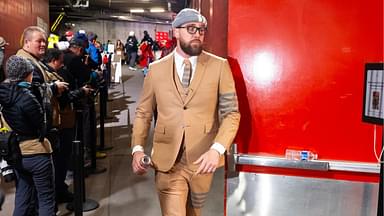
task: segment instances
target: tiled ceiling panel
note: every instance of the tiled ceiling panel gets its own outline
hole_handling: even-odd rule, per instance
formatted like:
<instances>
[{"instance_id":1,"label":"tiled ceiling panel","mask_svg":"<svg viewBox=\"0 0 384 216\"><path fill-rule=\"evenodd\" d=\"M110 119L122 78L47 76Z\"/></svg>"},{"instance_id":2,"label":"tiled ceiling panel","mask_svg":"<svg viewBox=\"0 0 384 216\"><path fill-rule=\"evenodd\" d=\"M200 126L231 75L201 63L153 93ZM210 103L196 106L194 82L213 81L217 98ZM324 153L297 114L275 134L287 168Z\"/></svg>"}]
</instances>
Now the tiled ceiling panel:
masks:
<instances>
[{"instance_id":1,"label":"tiled ceiling panel","mask_svg":"<svg viewBox=\"0 0 384 216\"><path fill-rule=\"evenodd\" d=\"M136 21L145 22L154 22L165 23L170 22L175 14L183 8L189 5L189 0L49 0L51 17L54 17L64 11L68 19L95 19L118 20ZM150 9L163 9L165 12L151 12ZM137 9L142 9L144 12L137 13L131 11Z\"/></svg>"}]
</instances>

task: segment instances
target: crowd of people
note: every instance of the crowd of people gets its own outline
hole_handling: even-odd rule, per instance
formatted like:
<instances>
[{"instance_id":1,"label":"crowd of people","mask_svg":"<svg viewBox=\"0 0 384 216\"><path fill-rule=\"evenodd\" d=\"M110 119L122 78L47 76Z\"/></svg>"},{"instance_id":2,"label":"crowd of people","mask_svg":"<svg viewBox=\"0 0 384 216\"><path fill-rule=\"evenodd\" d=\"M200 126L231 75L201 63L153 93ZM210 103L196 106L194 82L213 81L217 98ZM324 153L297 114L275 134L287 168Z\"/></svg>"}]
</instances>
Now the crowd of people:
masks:
<instances>
[{"instance_id":1,"label":"crowd of people","mask_svg":"<svg viewBox=\"0 0 384 216\"><path fill-rule=\"evenodd\" d=\"M0 36L0 68L1 72L0 97L2 123L6 124L9 130L13 131L18 137L16 146L20 147L17 151L20 156L18 161L10 164L14 169L16 181L15 207L14 215L55 215L58 203L69 202L73 201L74 194L68 190L68 186L65 182L68 171L72 170L72 141L76 139L82 141L86 148L85 158L90 158L91 150L95 148L96 120L94 94L105 76L108 60L108 45L112 41L102 44L95 33L82 30L76 32L67 31L60 37L53 34L48 35L44 30L36 26L28 26L22 34L22 47L4 62L4 51L8 43ZM127 63L132 71L138 68L146 70L151 62L155 60L154 49L159 49L157 44L145 30L143 40L139 42L131 30L125 44L121 40L117 40L113 52L123 63ZM76 125L80 121L82 125L81 137L77 137ZM97 152L97 157L101 158L107 156L102 152ZM75 112L81 112L80 118Z\"/></svg>"},{"instance_id":2,"label":"crowd of people","mask_svg":"<svg viewBox=\"0 0 384 216\"><path fill-rule=\"evenodd\" d=\"M99 41L94 41L94 46L98 49L100 53L105 54L109 54L113 53L115 56L115 61L121 61L122 64L127 64L131 70L143 69L143 72L146 72L150 63L165 56L171 52L175 48L176 44L175 38L170 39L166 40L160 41L153 40L149 34L147 30L143 31L144 37L139 41L136 37L134 31L130 31L126 40L125 43L120 39L116 39L116 42L114 43L110 40L103 44ZM59 39L56 46L63 47L59 41L69 41L73 37L74 33L71 31L67 31L64 36ZM112 53L108 48L108 45L114 45ZM154 54L158 51L159 55Z\"/></svg>"},{"instance_id":3,"label":"crowd of people","mask_svg":"<svg viewBox=\"0 0 384 216\"><path fill-rule=\"evenodd\" d=\"M144 35L141 41L139 42L135 35L135 31L130 31L127 39L125 45L118 39L115 45L115 52L117 55L121 55L122 63L129 65L129 69L134 70L138 68L142 69L145 74L147 70L150 63L159 58L161 58L168 54L174 49L176 44L174 39L169 39L165 41L159 41L153 40L147 31L142 32ZM157 59L155 52L160 52L160 55Z\"/></svg>"},{"instance_id":4,"label":"crowd of people","mask_svg":"<svg viewBox=\"0 0 384 216\"><path fill-rule=\"evenodd\" d=\"M64 50L58 49L57 45L47 49L48 43L46 31L36 26L28 26L22 34L22 46L15 55L10 56L5 63L5 80L0 83L0 99L2 119L17 136L17 142L11 145L20 147L16 151L20 155L19 160L12 163L16 176L16 189L14 215L56 215L58 203L69 202L73 201L73 193L68 190L68 186L65 182L67 171L72 168L71 159L72 141L76 139L83 142L89 155L90 150L96 148L95 133L96 135L95 96L94 92L99 88L102 82L101 55L97 41L97 35L91 32L78 32L74 34L66 33L67 46ZM78 122L82 124L82 137L77 136L75 129ZM2 51L7 44L3 43ZM82 115L76 115L77 111Z\"/></svg>"}]
</instances>

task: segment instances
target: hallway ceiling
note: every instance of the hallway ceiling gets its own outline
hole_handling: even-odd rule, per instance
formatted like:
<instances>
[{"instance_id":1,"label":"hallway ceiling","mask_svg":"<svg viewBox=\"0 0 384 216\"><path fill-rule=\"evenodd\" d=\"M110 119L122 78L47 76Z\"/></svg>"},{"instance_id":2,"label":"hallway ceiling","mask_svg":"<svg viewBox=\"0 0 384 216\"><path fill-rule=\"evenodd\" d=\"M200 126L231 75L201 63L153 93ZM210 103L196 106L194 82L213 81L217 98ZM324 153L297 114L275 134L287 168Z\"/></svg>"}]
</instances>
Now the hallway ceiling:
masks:
<instances>
[{"instance_id":1,"label":"hallway ceiling","mask_svg":"<svg viewBox=\"0 0 384 216\"><path fill-rule=\"evenodd\" d=\"M49 0L49 7L51 20L56 19L61 12L65 12L66 16L66 21L77 20L92 20L96 19L111 20L117 20L137 22L168 23L170 22L175 14L188 5L189 0ZM164 9L164 12L150 12L151 9ZM141 9L145 12L134 12L135 9Z\"/></svg>"}]
</instances>

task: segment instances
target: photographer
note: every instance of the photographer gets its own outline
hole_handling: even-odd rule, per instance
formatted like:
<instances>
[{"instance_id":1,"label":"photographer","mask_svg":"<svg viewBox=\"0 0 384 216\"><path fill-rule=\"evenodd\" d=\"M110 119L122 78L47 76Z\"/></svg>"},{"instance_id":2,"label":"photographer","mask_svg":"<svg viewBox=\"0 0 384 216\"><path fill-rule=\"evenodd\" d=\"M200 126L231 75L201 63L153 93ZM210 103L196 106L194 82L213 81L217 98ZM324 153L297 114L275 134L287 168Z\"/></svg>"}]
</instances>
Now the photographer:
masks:
<instances>
[{"instance_id":1,"label":"photographer","mask_svg":"<svg viewBox=\"0 0 384 216\"><path fill-rule=\"evenodd\" d=\"M31 203L39 203L38 215L50 216L55 214L54 172L51 155L52 149L50 142L45 137L46 122L47 118L44 113L42 107L42 101L39 101L32 93L30 89L31 87L33 66L31 62L24 57L16 56L11 56L6 63L6 72L7 78L4 82L0 84L0 102L3 107L2 113L6 121L14 132L18 133L21 157L20 166L15 166L16 176L16 184L15 207L13 215L27 215L31 207ZM37 194L37 201L34 195L35 190ZM39 89L39 86L34 87Z\"/></svg>"},{"instance_id":2,"label":"photographer","mask_svg":"<svg viewBox=\"0 0 384 216\"><path fill-rule=\"evenodd\" d=\"M52 136L48 136L48 140L49 139L53 148L53 159L55 171L55 181L56 203L69 202L73 201L73 194L68 190L68 186L65 182L66 172L67 172L71 154L71 147L70 143L61 142L60 140L63 136L67 136L67 134L63 134L64 130L62 128L62 122L67 120L62 119L68 116L62 116L62 110L60 106L60 103L63 98L67 97L68 89L63 89L63 91L51 98L51 102L53 111L53 119L52 124L53 128L57 131L57 137ZM56 48L52 48L47 50L45 55L43 58L43 62L46 68L46 72L52 81L58 80L63 81L64 79L58 74L58 70L62 69L64 58L64 53ZM65 82L67 87L68 83Z\"/></svg>"}]
</instances>

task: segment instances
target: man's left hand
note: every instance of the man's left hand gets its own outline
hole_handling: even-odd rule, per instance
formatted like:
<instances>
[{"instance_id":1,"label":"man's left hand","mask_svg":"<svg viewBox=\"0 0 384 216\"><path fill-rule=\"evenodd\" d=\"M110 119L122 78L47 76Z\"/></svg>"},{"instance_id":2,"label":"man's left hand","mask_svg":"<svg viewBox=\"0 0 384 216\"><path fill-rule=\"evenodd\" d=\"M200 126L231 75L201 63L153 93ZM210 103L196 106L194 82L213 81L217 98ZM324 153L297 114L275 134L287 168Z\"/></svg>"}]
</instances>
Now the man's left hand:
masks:
<instances>
[{"instance_id":1,"label":"man's left hand","mask_svg":"<svg viewBox=\"0 0 384 216\"><path fill-rule=\"evenodd\" d=\"M213 173L216 169L219 163L220 156L219 152L213 149L210 149L202 155L193 163L195 164L199 164L200 162L200 165L196 172L196 174L200 174Z\"/></svg>"},{"instance_id":2,"label":"man's left hand","mask_svg":"<svg viewBox=\"0 0 384 216\"><path fill-rule=\"evenodd\" d=\"M61 95L61 93L67 90L68 90L68 85L70 85L66 82L58 81L53 82L56 84L57 90L59 95Z\"/></svg>"}]
</instances>

